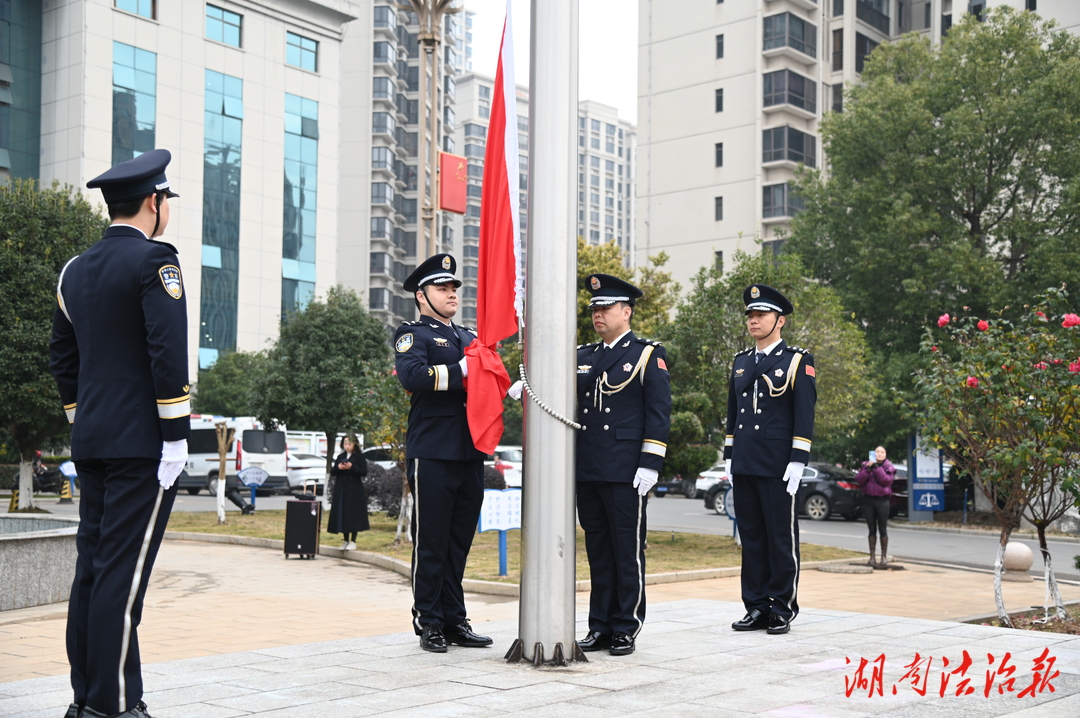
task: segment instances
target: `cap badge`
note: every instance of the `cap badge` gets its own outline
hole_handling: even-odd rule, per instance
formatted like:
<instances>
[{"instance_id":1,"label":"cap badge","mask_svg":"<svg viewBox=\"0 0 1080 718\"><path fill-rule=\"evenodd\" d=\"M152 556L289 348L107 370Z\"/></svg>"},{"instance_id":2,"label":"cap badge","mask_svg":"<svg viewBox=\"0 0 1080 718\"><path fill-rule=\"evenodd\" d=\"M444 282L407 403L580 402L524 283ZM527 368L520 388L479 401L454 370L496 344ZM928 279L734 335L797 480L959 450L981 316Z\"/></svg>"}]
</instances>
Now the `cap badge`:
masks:
<instances>
[{"instance_id":1,"label":"cap badge","mask_svg":"<svg viewBox=\"0 0 1080 718\"><path fill-rule=\"evenodd\" d=\"M600 280L594 276L590 278L590 285L593 291L600 289L601 285Z\"/></svg>"},{"instance_id":2,"label":"cap badge","mask_svg":"<svg viewBox=\"0 0 1080 718\"><path fill-rule=\"evenodd\" d=\"M442 268L445 270L449 270L451 266L451 259L449 256L445 256L442 261Z\"/></svg>"},{"instance_id":3,"label":"cap badge","mask_svg":"<svg viewBox=\"0 0 1080 718\"><path fill-rule=\"evenodd\" d=\"M761 292L757 286L752 286L750 294L752 298L756 299L760 297Z\"/></svg>"}]
</instances>

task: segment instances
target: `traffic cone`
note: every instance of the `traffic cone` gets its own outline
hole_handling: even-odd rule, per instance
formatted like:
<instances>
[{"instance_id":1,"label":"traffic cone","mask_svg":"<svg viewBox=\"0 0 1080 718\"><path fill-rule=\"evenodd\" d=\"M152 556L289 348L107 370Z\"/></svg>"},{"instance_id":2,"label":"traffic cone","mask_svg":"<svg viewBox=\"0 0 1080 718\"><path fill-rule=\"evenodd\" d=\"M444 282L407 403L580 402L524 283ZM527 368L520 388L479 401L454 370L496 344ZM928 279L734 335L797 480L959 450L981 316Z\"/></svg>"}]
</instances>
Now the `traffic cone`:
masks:
<instances>
[{"instance_id":1,"label":"traffic cone","mask_svg":"<svg viewBox=\"0 0 1080 718\"><path fill-rule=\"evenodd\" d=\"M72 493L72 487L73 479L65 477L65 481L62 483L59 504L73 504Z\"/></svg>"},{"instance_id":2,"label":"traffic cone","mask_svg":"<svg viewBox=\"0 0 1080 718\"><path fill-rule=\"evenodd\" d=\"M17 510L19 502L19 492L18 488L13 488L8 510L9 513L15 512Z\"/></svg>"}]
</instances>

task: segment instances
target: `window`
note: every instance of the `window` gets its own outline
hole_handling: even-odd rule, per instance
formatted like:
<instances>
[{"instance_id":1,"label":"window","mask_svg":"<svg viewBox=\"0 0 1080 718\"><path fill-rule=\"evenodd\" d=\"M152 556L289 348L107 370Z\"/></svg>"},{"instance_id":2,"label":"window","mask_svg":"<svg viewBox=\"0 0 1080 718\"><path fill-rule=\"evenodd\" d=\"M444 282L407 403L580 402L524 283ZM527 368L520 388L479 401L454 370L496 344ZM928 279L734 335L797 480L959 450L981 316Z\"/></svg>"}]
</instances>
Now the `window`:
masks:
<instances>
[{"instance_id":1,"label":"window","mask_svg":"<svg viewBox=\"0 0 1080 718\"><path fill-rule=\"evenodd\" d=\"M590 214L590 222L594 223L598 223L600 218L600 214L596 211L592 211Z\"/></svg>"},{"instance_id":2,"label":"window","mask_svg":"<svg viewBox=\"0 0 1080 718\"><path fill-rule=\"evenodd\" d=\"M519 115L517 118L517 123L519 132L527 133L529 128L529 122L528 118Z\"/></svg>"},{"instance_id":3,"label":"window","mask_svg":"<svg viewBox=\"0 0 1080 718\"><path fill-rule=\"evenodd\" d=\"M371 252L370 257L369 270L371 274L381 274L388 275L392 274L393 266L393 260L389 254L382 252Z\"/></svg>"},{"instance_id":4,"label":"window","mask_svg":"<svg viewBox=\"0 0 1080 718\"><path fill-rule=\"evenodd\" d=\"M605 226L610 227L614 227L614 216L610 214L605 215Z\"/></svg>"},{"instance_id":5,"label":"window","mask_svg":"<svg viewBox=\"0 0 1080 718\"><path fill-rule=\"evenodd\" d=\"M719 34L715 36L716 46L716 59L722 59L724 56L724 34Z\"/></svg>"},{"instance_id":6,"label":"window","mask_svg":"<svg viewBox=\"0 0 1080 718\"><path fill-rule=\"evenodd\" d=\"M614 198L609 196L605 198L605 208L615 209L615 202Z\"/></svg>"},{"instance_id":7,"label":"window","mask_svg":"<svg viewBox=\"0 0 1080 718\"><path fill-rule=\"evenodd\" d=\"M764 40L763 49L768 50L788 46L806 55L816 58L817 27L790 13L786 12L764 18Z\"/></svg>"},{"instance_id":8,"label":"window","mask_svg":"<svg viewBox=\"0 0 1080 718\"><path fill-rule=\"evenodd\" d=\"M372 132L379 133L394 134L395 128L395 119L391 114L383 112L375 112L373 115L373 121Z\"/></svg>"},{"instance_id":9,"label":"window","mask_svg":"<svg viewBox=\"0 0 1080 718\"><path fill-rule=\"evenodd\" d=\"M374 147L372 150L372 168L387 169L392 168L393 158L392 153L388 147Z\"/></svg>"},{"instance_id":10,"label":"window","mask_svg":"<svg viewBox=\"0 0 1080 718\"><path fill-rule=\"evenodd\" d=\"M374 43L374 50L373 57L375 63L392 64L396 59L393 47L389 42L379 41Z\"/></svg>"},{"instance_id":11,"label":"window","mask_svg":"<svg viewBox=\"0 0 1080 718\"><path fill-rule=\"evenodd\" d=\"M590 193L590 203L593 205L599 205L600 196L598 193Z\"/></svg>"},{"instance_id":12,"label":"window","mask_svg":"<svg viewBox=\"0 0 1080 718\"><path fill-rule=\"evenodd\" d=\"M594 244L598 243L600 239L600 234L599 230L590 230L590 242Z\"/></svg>"},{"instance_id":13,"label":"window","mask_svg":"<svg viewBox=\"0 0 1080 718\"><path fill-rule=\"evenodd\" d=\"M723 92L723 88L719 88L715 90L715 112L719 113L723 111L723 103L724 97Z\"/></svg>"},{"instance_id":14,"label":"window","mask_svg":"<svg viewBox=\"0 0 1080 718\"><path fill-rule=\"evenodd\" d=\"M610 190L615 190L615 184L614 179L609 178L605 180L605 189Z\"/></svg>"},{"instance_id":15,"label":"window","mask_svg":"<svg viewBox=\"0 0 1080 718\"><path fill-rule=\"evenodd\" d=\"M387 28L394 30L397 25L397 17L396 13L391 7L385 6L378 6L374 8L374 27L381 28Z\"/></svg>"},{"instance_id":16,"label":"window","mask_svg":"<svg viewBox=\"0 0 1080 718\"><path fill-rule=\"evenodd\" d=\"M714 252L714 267L717 272L723 274L723 251L718 250Z\"/></svg>"},{"instance_id":17,"label":"window","mask_svg":"<svg viewBox=\"0 0 1080 718\"><path fill-rule=\"evenodd\" d=\"M478 276L478 267L466 266L463 269L463 277L466 279L476 279Z\"/></svg>"},{"instance_id":18,"label":"window","mask_svg":"<svg viewBox=\"0 0 1080 718\"><path fill-rule=\"evenodd\" d=\"M467 207L466 216L470 218L480 219L481 215L481 209L479 205L468 205Z\"/></svg>"},{"instance_id":19,"label":"window","mask_svg":"<svg viewBox=\"0 0 1080 718\"><path fill-rule=\"evenodd\" d=\"M833 0L833 9L832 16L835 17L840 16L844 14L844 0Z\"/></svg>"},{"instance_id":20,"label":"window","mask_svg":"<svg viewBox=\"0 0 1080 718\"><path fill-rule=\"evenodd\" d=\"M205 71L204 149L204 182L202 232L202 255L199 351L201 369L212 364L220 352L235 348L237 328L238 284L238 251L240 224L241 145L243 108L242 81L238 78L211 71Z\"/></svg>"},{"instance_id":21,"label":"window","mask_svg":"<svg viewBox=\"0 0 1080 718\"><path fill-rule=\"evenodd\" d=\"M116 8L144 17L152 19L156 19L156 0L116 0L115 5Z\"/></svg>"},{"instance_id":22,"label":"window","mask_svg":"<svg viewBox=\"0 0 1080 718\"><path fill-rule=\"evenodd\" d=\"M375 77L373 80L373 97L377 99L393 99L393 90L390 79L386 77Z\"/></svg>"},{"instance_id":23,"label":"window","mask_svg":"<svg viewBox=\"0 0 1080 718\"><path fill-rule=\"evenodd\" d=\"M114 42L112 160L114 165L134 158L155 148L156 106L156 54L122 43Z\"/></svg>"},{"instance_id":24,"label":"window","mask_svg":"<svg viewBox=\"0 0 1080 718\"><path fill-rule=\"evenodd\" d=\"M490 100L491 94L491 88L480 84L479 89L479 96L481 99Z\"/></svg>"},{"instance_id":25,"label":"window","mask_svg":"<svg viewBox=\"0 0 1080 718\"><path fill-rule=\"evenodd\" d=\"M856 33L855 47L856 73L862 73L866 57L872 53L874 49L878 48L878 43L865 36L860 33Z\"/></svg>"},{"instance_id":26,"label":"window","mask_svg":"<svg viewBox=\"0 0 1080 718\"><path fill-rule=\"evenodd\" d=\"M890 0L856 0L856 16L885 35L890 34L890 25L889 8Z\"/></svg>"},{"instance_id":27,"label":"window","mask_svg":"<svg viewBox=\"0 0 1080 718\"><path fill-rule=\"evenodd\" d=\"M1036 11L1037 7L1037 3L1036 0L1025 0L1025 9L1029 11Z\"/></svg>"},{"instance_id":28,"label":"window","mask_svg":"<svg viewBox=\"0 0 1080 718\"><path fill-rule=\"evenodd\" d=\"M283 322L289 313L307 306L314 294L316 273L315 269L317 204L317 164L319 147L318 112L319 107L316 101L286 93L285 99L283 243L282 254L282 315ZM385 191L393 201L393 189L386 185ZM372 183L372 197L376 196L376 185L386 183Z\"/></svg>"},{"instance_id":29,"label":"window","mask_svg":"<svg viewBox=\"0 0 1080 718\"><path fill-rule=\"evenodd\" d=\"M590 124L591 130L595 132L599 132L601 128L601 123L599 120L593 119Z\"/></svg>"},{"instance_id":30,"label":"window","mask_svg":"<svg viewBox=\"0 0 1080 718\"><path fill-rule=\"evenodd\" d=\"M318 72L317 63L318 42L291 32L287 32L286 64L315 72Z\"/></svg>"},{"instance_id":31,"label":"window","mask_svg":"<svg viewBox=\"0 0 1080 718\"><path fill-rule=\"evenodd\" d=\"M802 163L811 168L816 167L816 137L787 126L767 129L763 131L763 162L788 161Z\"/></svg>"},{"instance_id":32,"label":"window","mask_svg":"<svg viewBox=\"0 0 1080 718\"><path fill-rule=\"evenodd\" d=\"M472 123L466 123L464 126L465 137L471 137L486 138L486 134L487 128L484 126Z\"/></svg>"},{"instance_id":33,"label":"window","mask_svg":"<svg viewBox=\"0 0 1080 718\"><path fill-rule=\"evenodd\" d=\"M615 172L615 165L614 161L610 160L605 160L605 168L607 172Z\"/></svg>"},{"instance_id":34,"label":"window","mask_svg":"<svg viewBox=\"0 0 1080 718\"><path fill-rule=\"evenodd\" d=\"M843 84L832 85L832 106L831 108L833 112L841 112L843 109Z\"/></svg>"},{"instance_id":35,"label":"window","mask_svg":"<svg viewBox=\"0 0 1080 718\"><path fill-rule=\"evenodd\" d=\"M723 220L723 196L719 196L714 198L714 221L719 221Z\"/></svg>"},{"instance_id":36,"label":"window","mask_svg":"<svg viewBox=\"0 0 1080 718\"><path fill-rule=\"evenodd\" d=\"M723 143L715 143L714 147L715 155L715 168L723 167Z\"/></svg>"},{"instance_id":37,"label":"window","mask_svg":"<svg viewBox=\"0 0 1080 718\"><path fill-rule=\"evenodd\" d=\"M969 0L969 13L975 16L980 23L984 20L984 13L986 6L985 0Z\"/></svg>"},{"instance_id":38,"label":"window","mask_svg":"<svg viewBox=\"0 0 1080 718\"><path fill-rule=\"evenodd\" d=\"M481 145L467 143L464 148L464 156L468 158L483 158L485 155L485 148Z\"/></svg>"},{"instance_id":39,"label":"window","mask_svg":"<svg viewBox=\"0 0 1080 718\"><path fill-rule=\"evenodd\" d=\"M380 239L391 239L392 235L392 227L388 218L384 217L372 217L370 224L371 230L370 234L371 238Z\"/></svg>"},{"instance_id":40,"label":"window","mask_svg":"<svg viewBox=\"0 0 1080 718\"><path fill-rule=\"evenodd\" d=\"M241 47L241 34L242 16L207 3L206 8L206 33L207 39L213 40L237 47Z\"/></svg>"},{"instance_id":41,"label":"window","mask_svg":"<svg viewBox=\"0 0 1080 718\"><path fill-rule=\"evenodd\" d=\"M469 239L479 239L479 225L466 225L463 229L463 237Z\"/></svg>"},{"instance_id":42,"label":"window","mask_svg":"<svg viewBox=\"0 0 1080 718\"><path fill-rule=\"evenodd\" d=\"M763 218L788 217L793 216L804 207L801 199L794 196L787 183L763 186Z\"/></svg>"},{"instance_id":43,"label":"window","mask_svg":"<svg viewBox=\"0 0 1080 718\"><path fill-rule=\"evenodd\" d=\"M479 199L482 197L482 185L477 185L471 184L467 186L467 197Z\"/></svg>"},{"instance_id":44,"label":"window","mask_svg":"<svg viewBox=\"0 0 1080 718\"><path fill-rule=\"evenodd\" d=\"M832 70L835 72L843 69L843 29L838 29L833 31L832 54Z\"/></svg>"},{"instance_id":45,"label":"window","mask_svg":"<svg viewBox=\"0 0 1080 718\"><path fill-rule=\"evenodd\" d=\"M600 140L597 136L590 139L590 148L600 150Z\"/></svg>"},{"instance_id":46,"label":"window","mask_svg":"<svg viewBox=\"0 0 1080 718\"><path fill-rule=\"evenodd\" d=\"M605 144L605 151L613 154L615 151L615 145L614 140L608 139Z\"/></svg>"},{"instance_id":47,"label":"window","mask_svg":"<svg viewBox=\"0 0 1080 718\"><path fill-rule=\"evenodd\" d=\"M784 104L788 104L812 112L816 112L816 83L787 69L770 73L766 73L763 77L764 95L764 106L767 107Z\"/></svg>"},{"instance_id":48,"label":"window","mask_svg":"<svg viewBox=\"0 0 1080 718\"><path fill-rule=\"evenodd\" d=\"M605 124L605 131L607 135L614 136L616 131L616 127L611 124Z\"/></svg>"}]
</instances>

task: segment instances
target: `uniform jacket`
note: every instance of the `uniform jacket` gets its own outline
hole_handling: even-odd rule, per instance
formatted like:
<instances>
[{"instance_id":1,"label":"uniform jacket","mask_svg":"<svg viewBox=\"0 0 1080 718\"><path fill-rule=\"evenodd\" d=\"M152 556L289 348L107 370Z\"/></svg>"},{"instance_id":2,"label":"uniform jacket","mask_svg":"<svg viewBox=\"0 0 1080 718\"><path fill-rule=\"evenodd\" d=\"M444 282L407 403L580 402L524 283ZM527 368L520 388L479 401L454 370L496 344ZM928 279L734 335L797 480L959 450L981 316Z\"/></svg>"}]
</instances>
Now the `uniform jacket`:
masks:
<instances>
[{"instance_id":1,"label":"uniform jacket","mask_svg":"<svg viewBox=\"0 0 1080 718\"><path fill-rule=\"evenodd\" d=\"M657 343L638 338L630 331L605 353L603 342L578 347L577 368L578 422L576 476L577 481L632 482L638 467L662 470L670 427L671 396L665 349Z\"/></svg>"},{"instance_id":2,"label":"uniform jacket","mask_svg":"<svg viewBox=\"0 0 1080 718\"><path fill-rule=\"evenodd\" d=\"M790 462L808 463L813 433L816 397L816 375L813 356L804 349L789 346L783 341L770 353L755 364L755 347L735 355L730 382L724 458L732 461L731 472L735 474L781 478Z\"/></svg>"},{"instance_id":3,"label":"uniform jacket","mask_svg":"<svg viewBox=\"0 0 1080 718\"><path fill-rule=\"evenodd\" d=\"M406 458L476 461L487 457L473 446L466 414L467 395L459 362L464 356L464 349L476 339L472 330L458 325L448 326L429 316L416 321L403 323L397 330L394 343L397 375L402 385L412 395L406 446Z\"/></svg>"},{"instance_id":4,"label":"uniform jacket","mask_svg":"<svg viewBox=\"0 0 1080 718\"><path fill-rule=\"evenodd\" d=\"M892 493L891 487L895 478L896 470L887 458L882 464L864 462L856 475L856 480L865 495L873 497L889 497Z\"/></svg>"},{"instance_id":5,"label":"uniform jacket","mask_svg":"<svg viewBox=\"0 0 1080 718\"><path fill-rule=\"evenodd\" d=\"M67 264L59 281L51 344L51 368L72 429L72 457L77 460L104 458L161 458L162 442L186 439L190 436L186 299L176 251L170 244L147 239L140 231L130 226L109 227L102 239Z\"/></svg>"}]
</instances>

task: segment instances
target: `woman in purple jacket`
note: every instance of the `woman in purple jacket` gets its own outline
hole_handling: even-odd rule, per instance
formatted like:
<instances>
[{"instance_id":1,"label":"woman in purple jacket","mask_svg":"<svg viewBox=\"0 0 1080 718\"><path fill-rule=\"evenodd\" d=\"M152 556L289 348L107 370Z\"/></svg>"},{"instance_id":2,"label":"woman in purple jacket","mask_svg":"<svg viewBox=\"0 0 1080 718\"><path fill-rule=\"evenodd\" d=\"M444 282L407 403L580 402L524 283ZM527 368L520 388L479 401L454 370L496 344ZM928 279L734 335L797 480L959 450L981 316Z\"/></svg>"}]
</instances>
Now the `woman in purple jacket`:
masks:
<instances>
[{"instance_id":1,"label":"woman in purple jacket","mask_svg":"<svg viewBox=\"0 0 1080 718\"><path fill-rule=\"evenodd\" d=\"M887 568L888 539L887 532L887 523L892 484L897 471L886 458L886 450L880 446L875 449L875 461L863 463L855 478L863 491L863 505L869 531L869 548L870 558L867 564L875 568ZM881 563L875 562L875 554L878 532L881 538Z\"/></svg>"}]
</instances>

